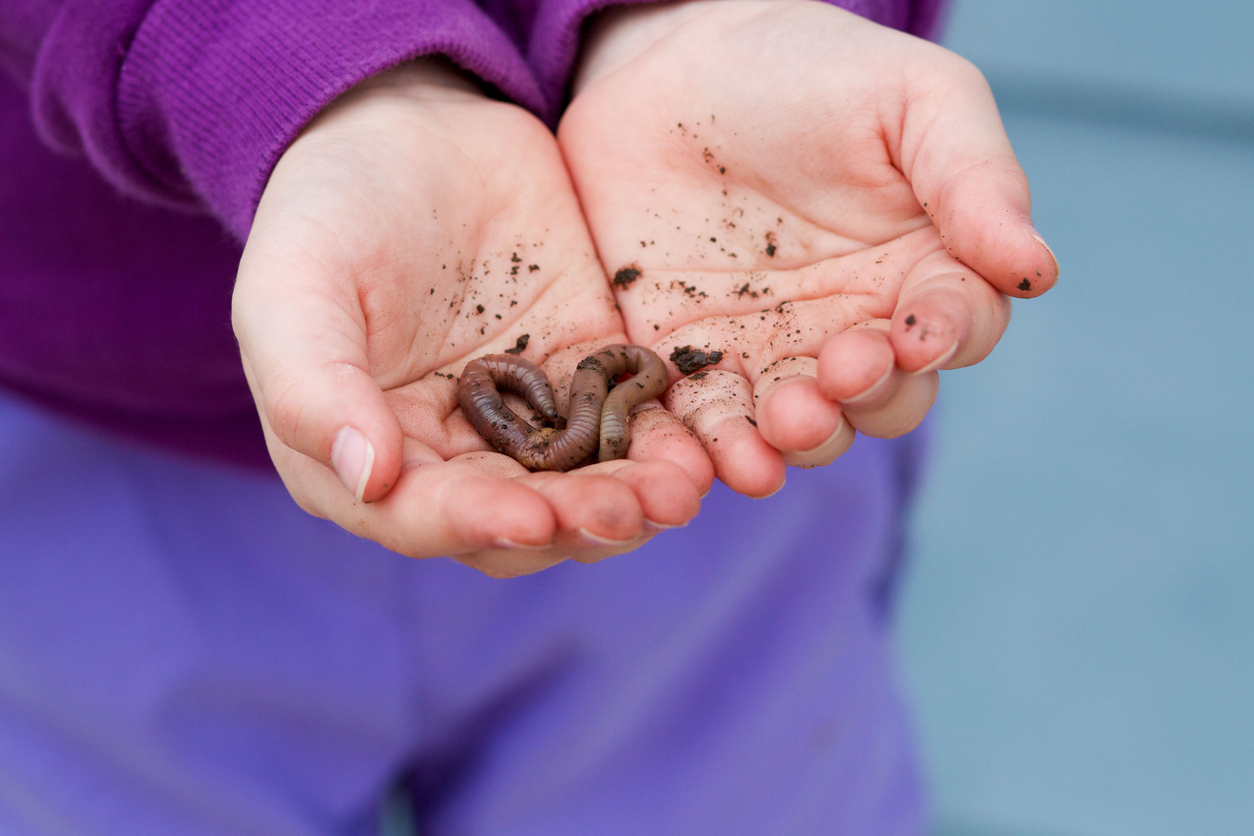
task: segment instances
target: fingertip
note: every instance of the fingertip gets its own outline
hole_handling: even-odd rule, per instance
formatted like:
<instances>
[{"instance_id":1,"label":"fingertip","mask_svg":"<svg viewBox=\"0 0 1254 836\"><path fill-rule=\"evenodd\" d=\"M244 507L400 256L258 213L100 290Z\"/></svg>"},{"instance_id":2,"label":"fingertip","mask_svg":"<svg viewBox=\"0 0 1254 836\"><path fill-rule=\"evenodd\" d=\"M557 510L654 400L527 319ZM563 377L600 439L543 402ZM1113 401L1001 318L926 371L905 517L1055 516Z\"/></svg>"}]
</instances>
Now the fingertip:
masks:
<instances>
[{"instance_id":1,"label":"fingertip","mask_svg":"<svg viewBox=\"0 0 1254 836\"><path fill-rule=\"evenodd\" d=\"M381 445L385 455L379 456L379 449L360 431L350 425L344 425L336 435L331 446L329 461L338 478L357 502L374 502L387 495L396 481L401 467L399 440Z\"/></svg>"},{"instance_id":2,"label":"fingertip","mask_svg":"<svg viewBox=\"0 0 1254 836\"><path fill-rule=\"evenodd\" d=\"M643 511L646 527L650 532L686 525L700 510L702 488L693 483L687 472L678 464L666 461L644 463L632 463L615 472L615 476L633 488Z\"/></svg>"},{"instance_id":3,"label":"fingertip","mask_svg":"<svg viewBox=\"0 0 1254 836\"><path fill-rule=\"evenodd\" d=\"M779 382L772 386L759 402L755 413L759 431L766 442L779 451L802 451L812 449L824 443L841 424L841 410L839 405L823 396L819 389L816 378L806 375L800 375Z\"/></svg>"},{"instance_id":4,"label":"fingertip","mask_svg":"<svg viewBox=\"0 0 1254 836\"><path fill-rule=\"evenodd\" d=\"M644 514L634 490L621 480L607 473L574 471L566 473L534 473L520 480L532 488L549 503L555 522L555 545L564 548L578 549L586 547L585 532L610 542L623 543L642 535Z\"/></svg>"},{"instance_id":5,"label":"fingertip","mask_svg":"<svg viewBox=\"0 0 1254 836\"><path fill-rule=\"evenodd\" d=\"M684 450L684 455L677 456L674 460L684 471L691 483L697 491L699 499L707 495L712 488L716 475L715 466L703 448L696 451Z\"/></svg>"},{"instance_id":6,"label":"fingertip","mask_svg":"<svg viewBox=\"0 0 1254 836\"><path fill-rule=\"evenodd\" d=\"M717 477L735 491L752 498L767 498L782 489L786 480L786 466L781 453L765 441L758 432L741 418L730 418L714 427L706 444L714 463Z\"/></svg>"},{"instance_id":7,"label":"fingertip","mask_svg":"<svg viewBox=\"0 0 1254 836\"><path fill-rule=\"evenodd\" d=\"M532 550L547 548L554 540L558 527L557 516L547 498L518 480L471 473L437 484L426 485L421 492L429 508L437 510L428 516L435 521L443 520L450 530L446 536L458 552L497 548Z\"/></svg>"},{"instance_id":8,"label":"fingertip","mask_svg":"<svg viewBox=\"0 0 1254 836\"><path fill-rule=\"evenodd\" d=\"M555 520L547 500L514 479L482 474L471 464L441 461L407 465L393 489L384 499L371 504L354 503L329 469L321 467L307 457L296 456L309 476L298 478L299 483L317 488L312 498L318 515L332 520L354 534L374 540L392 551L419 559L441 555L454 556L506 547L525 550L549 545L554 538Z\"/></svg>"},{"instance_id":9,"label":"fingertip","mask_svg":"<svg viewBox=\"0 0 1254 836\"><path fill-rule=\"evenodd\" d=\"M1056 256L1051 248L1031 224L1029 218L1029 235L1033 238L1048 257L1048 263L1043 273L1039 268L1034 270L1037 280L1035 284L1031 281L1031 277L1025 276L1025 282L1021 282L1016 288L1033 296L1041 294L1052 288L1056 285L1060 275L1060 266Z\"/></svg>"},{"instance_id":10,"label":"fingertip","mask_svg":"<svg viewBox=\"0 0 1254 836\"><path fill-rule=\"evenodd\" d=\"M961 294L943 288L922 291L903 300L894 315L889 334L897 365L906 372L915 373L934 370L948 362L969 338L972 318L970 306Z\"/></svg>"},{"instance_id":11,"label":"fingertip","mask_svg":"<svg viewBox=\"0 0 1254 836\"><path fill-rule=\"evenodd\" d=\"M1052 249L1035 229L1030 218L1025 216L1020 219L1016 229L1004 232L1000 241L993 245L999 249L996 256L986 255L982 257L959 255L960 260L968 264L1002 293L1017 298L1036 298L1054 287L1058 279L1060 268Z\"/></svg>"},{"instance_id":12,"label":"fingertip","mask_svg":"<svg viewBox=\"0 0 1254 836\"><path fill-rule=\"evenodd\" d=\"M853 428L868 437L883 438L896 438L913 429L919 425L935 401L939 386L939 374L932 372L897 376L895 389L885 397L846 408L845 417Z\"/></svg>"},{"instance_id":13,"label":"fingertip","mask_svg":"<svg viewBox=\"0 0 1254 836\"><path fill-rule=\"evenodd\" d=\"M351 426L345 426L338 433L332 443L330 457L331 464L342 484L354 495L354 500L362 502L373 471L375 456L374 447L362 433Z\"/></svg>"},{"instance_id":14,"label":"fingertip","mask_svg":"<svg viewBox=\"0 0 1254 836\"><path fill-rule=\"evenodd\" d=\"M399 477L403 459L403 435L397 418L375 380L364 370L347 362L268 371L254 362L251 367L260 391L258 402L267 424L277 440L290 449L331 468L356 502L375 502L388 494Z\"/></svg>"},{"instance_id":15,"label":"fingertip","mask_svg":"<svg viewBox=\"0 0 1254 836\"><path fill-rule=\"evenodd\" d=\"M733 372L715 369L697 379L690 377L675 383L665 396L666 407L683 421L701 443L713 466L715 476L737 492L754 497L768 496L783 486L786 470L780 453L762 438L755 424L753 388L745 378Z\"/></svg>"},{"instance_id":16,"label":"fingertip","mask_svg":"<svg viewBox=\"0 0 1254 836\"><path fill-rule=\"evenodd\" d=\"M888 382L896 367L896 356L888 333L875 328L860 328L842 332L829 339L822 348L818 358L817 381L819 392L825 397L835 402L854 403L874 397Z\"/></svg>"},{"instance_id":17,"label":"fingertip","mask_svg":"<svg viewBox=\"0 0 1254 836\"><path fill-rule=\"evenodd\" d=\"M687 479L703 494L709 490L715 477L714 466L698 438L673 414L659 405L653 408L638 409L632 413L631 424L632 440L627 456L634 462L669 462L680 468Z\"/></svg>"},{"instance_id":18,"label":"fingertip","mask_svg":"<svg viewBox=\"0 0 1254 836\"><path fill-rule=\"evenodd\" d=\"M695 437L691 437L694 444L676 445L667 450L666 461L674 465L682 474L684 480L694 488L698 497L703 496L711 489L715 478L715 467L706 450Z\"/></svg>"},{"instance_id":19,"label":"fingertip","mask_svg":"<svg viewBox=\"0 0 1254 836\"><path fill-rule=\"evenodd\" d=\"M842 416L840 422L830 436L821 443L810 449L784 452L783 457L786 465L806 469L824 466L831 463L849 449L857 436L853 426Z\"/></svg>"},{"instance_id":20,"label":"fingertip","mask_svg":"<svg viewBox=\"0 0 1254 836\"><path fill-rule=\"evenodd\" d=\"M971 268L1001 292L1018 298L1029 298L1041 295L1057 283L1059 265L1054 253L1034 227L1030 215L1030 200L1026 179L1017 164L1012 168L989 163L971 167L953 180L945 189L937 222L945 248L954 257Z\"/></svg>"}]
</instances>

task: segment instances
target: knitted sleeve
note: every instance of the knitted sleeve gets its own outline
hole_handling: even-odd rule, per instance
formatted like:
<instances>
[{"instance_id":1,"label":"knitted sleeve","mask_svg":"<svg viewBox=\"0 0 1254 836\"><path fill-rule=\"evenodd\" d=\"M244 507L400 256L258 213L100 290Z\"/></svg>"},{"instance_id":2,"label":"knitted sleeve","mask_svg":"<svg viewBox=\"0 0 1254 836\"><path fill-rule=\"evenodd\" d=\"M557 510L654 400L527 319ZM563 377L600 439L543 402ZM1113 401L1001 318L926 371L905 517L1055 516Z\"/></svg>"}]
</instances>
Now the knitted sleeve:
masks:
<instances>
[{"instance_id":1,"label":"knitted sleeve","mask_svg":"<svg viewBox=\"0 0 1254 836\"><path fill-rule=\"evenodd\" d=\"M537 85L518 48L473 0L61 0L13 0L0 11L0 65L29 87L33 117L43 141L63 151L85 154L105 177L124 192L164 205L212 213L242 241L272 167L301 128L324 106L352 85L396 64L421 55L443 54L516 103L537 111L544 105Z\"/></svg>"}]
</instances>

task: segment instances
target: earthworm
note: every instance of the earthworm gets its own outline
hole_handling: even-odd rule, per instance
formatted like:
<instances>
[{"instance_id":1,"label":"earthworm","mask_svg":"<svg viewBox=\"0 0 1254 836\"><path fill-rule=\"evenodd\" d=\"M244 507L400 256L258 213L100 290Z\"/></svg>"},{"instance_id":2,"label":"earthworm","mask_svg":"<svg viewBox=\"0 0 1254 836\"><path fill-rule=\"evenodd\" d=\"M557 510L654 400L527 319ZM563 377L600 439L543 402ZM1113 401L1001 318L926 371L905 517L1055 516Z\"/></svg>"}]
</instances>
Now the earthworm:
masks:
<instances>
[{"instance_id":1,"label":"earthworm","mask_svg":"<svg viewBox=\"0 0 1254 836\"><path fill-rule=\"evenodd\" d=\"M578 363L570 385L569 412L564 429L540 428L532 426L506 406L497 387L520 394L548 420L559 420L549 379L540 368L519 356L490 354L467 363L459 382L458 397L462 410L476 431L497 450L511 456L532 470L569 470L583 463L596 452L600 462L624 457L630 442L628 413L633 406L663 393L670 377L664 364L656 354L642 346L618 344L605 347ZM609 392L609 384L625 372L633 376Z\"/></svg>"}]
</instances>

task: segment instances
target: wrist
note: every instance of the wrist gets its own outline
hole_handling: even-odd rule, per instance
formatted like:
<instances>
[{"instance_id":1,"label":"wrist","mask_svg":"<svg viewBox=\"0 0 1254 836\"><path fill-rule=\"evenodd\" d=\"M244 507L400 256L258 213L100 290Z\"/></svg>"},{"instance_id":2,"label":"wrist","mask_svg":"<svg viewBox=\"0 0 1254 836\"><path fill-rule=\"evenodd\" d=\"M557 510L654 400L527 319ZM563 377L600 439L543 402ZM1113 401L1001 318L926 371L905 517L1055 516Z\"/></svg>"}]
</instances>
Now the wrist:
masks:
<instances>
[{"instance_id":1,"label":"wrist","mask_svg":"<svg viewBox=\"0 0 1254 836\"><path fill-rule=\"evenodd\" d=\"M332 118L338 113L382 99L403 99L432 103L440 101L464 102L487 98L485 91L476 78L442 56L429 56L408 61L362 81L343 93L327 105L320 114L307 125L305 131Z\"/></svg>"},{"instance_id":2,"label":"wrist","mask_svg":"<svg viewBox=\"0 0 1254 836\"><path fill-rule=\"evenodd\" d=\"M615 6L598 13L588 23L583 47L578 58L572 84L573 95L631 61L654 45L699 20L717 19L727 24L755 16L765 8L783 5L798 5L797 0L683 0L679 2ZM809 6L813 0L802 0L801 5Z\"/></svg>"},{"instance_id":3,"label":"wrist","mask_svg":"<svg viewBox=\"0 0 1254 836\"><path fill-rule=\"evenodd\" d=\"M701 14L705 7L721 0L687 0L682 2L618 6L612 7L600 12L588 22L583 46L580 52L572 82L572 94L576 95L588 85L612 72L638 55L688 21Z\"/></svg>"}]
</instances>

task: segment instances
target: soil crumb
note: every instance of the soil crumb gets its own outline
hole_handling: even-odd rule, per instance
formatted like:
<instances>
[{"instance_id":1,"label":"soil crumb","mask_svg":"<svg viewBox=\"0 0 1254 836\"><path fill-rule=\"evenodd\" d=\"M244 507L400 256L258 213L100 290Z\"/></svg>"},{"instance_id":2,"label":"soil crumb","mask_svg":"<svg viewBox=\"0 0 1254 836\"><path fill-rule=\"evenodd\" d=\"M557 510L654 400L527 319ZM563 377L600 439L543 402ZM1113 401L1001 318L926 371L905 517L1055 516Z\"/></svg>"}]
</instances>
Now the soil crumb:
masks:
<instances>
[{"instance_id":1,"label":"soil crumb","mask_svg":"<svg viewBox=\"0 0 1254 836\"><path fill-rule=\"evenodd\" d=\"M505 354L519 355L525 350L529 342L530 336L529 334L523 334L517 338L516 343L514 348L505 350Z\"/></svg>"},{"instance_id":2,"label":"soil crumb","mask_svg":"<svg viewBox=\"0 0 1254 836\"><path fill-rule=\"evenodd\" d=\"M689 375L709 365L720 363L724 353L719 350L706 352L690 346L676 347L670 355L669 359L674 363L682 374Z\"/></svg>"},{"instance_id":3,"label":"soil crumb","mask_svg":"<svg viewBox=\"0 0 1254 836\"><path fill-rule=\"evenodd\" d=\"M641 270L635 266L628 266L620 269L616 272L611 283L616 287L626 289L641 276Z\"/></svg>"}]
</instances>

